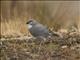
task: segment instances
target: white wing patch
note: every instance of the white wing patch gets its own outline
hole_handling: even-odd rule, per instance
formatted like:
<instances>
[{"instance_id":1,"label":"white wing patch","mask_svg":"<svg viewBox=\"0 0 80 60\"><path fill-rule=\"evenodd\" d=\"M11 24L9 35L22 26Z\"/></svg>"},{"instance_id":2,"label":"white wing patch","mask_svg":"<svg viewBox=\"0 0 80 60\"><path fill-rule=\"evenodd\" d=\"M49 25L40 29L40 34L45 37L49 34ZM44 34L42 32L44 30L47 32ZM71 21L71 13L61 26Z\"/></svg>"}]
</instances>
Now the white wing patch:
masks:
<instances>
[{"instance_id":1,"label":"white wing patch","mask_svg":"<svg viewBox=\"0 0 80 60\"><path fill-rule=\"evenodd\" d=\"M28 24L28 27L29 29L32 28L32 25Z\"/></svg>"}]
</instances>

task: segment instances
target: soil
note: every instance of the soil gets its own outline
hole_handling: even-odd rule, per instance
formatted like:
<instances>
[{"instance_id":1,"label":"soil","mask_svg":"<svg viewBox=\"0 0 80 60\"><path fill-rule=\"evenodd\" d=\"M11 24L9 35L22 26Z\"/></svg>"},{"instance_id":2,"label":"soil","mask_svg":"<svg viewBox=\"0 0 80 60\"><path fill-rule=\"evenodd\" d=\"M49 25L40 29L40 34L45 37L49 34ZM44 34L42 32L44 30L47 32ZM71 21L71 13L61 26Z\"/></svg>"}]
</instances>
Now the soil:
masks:
<instances>
[{"instance_id":1,"label":"soil","mask_svg":"<svg viewBox=\"0 0 80 60\"><path fill-rule=\"evenodd\" d=\"M80 60L80 35L76 33L72 34L65 34L64 33L63 38L57 37L53 37L50 39L48 39L45 41L38 39L29 38L31 39L24 38L24 40L22 37L22 39L19 37L14 38L16 39L10 39L13 37L4 37L0 38L3 40L0 40L0 52L1 50L0 56L1 60ZM18 39L19 38L21 39Z\"/></svg>"}]
</instances>

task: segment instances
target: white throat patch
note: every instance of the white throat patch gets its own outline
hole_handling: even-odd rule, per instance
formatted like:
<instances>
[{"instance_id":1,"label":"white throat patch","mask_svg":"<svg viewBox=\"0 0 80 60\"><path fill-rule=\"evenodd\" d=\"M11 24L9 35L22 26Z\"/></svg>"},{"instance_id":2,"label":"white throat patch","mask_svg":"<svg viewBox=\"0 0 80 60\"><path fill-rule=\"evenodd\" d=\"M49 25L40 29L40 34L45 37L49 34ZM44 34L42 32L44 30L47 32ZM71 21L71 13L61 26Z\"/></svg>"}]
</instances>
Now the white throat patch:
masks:
<instances>
[{"instance_id":1,"label":"white throat patch","mask_svg":"<svg viewBox=\"0 0 80 60\"><path fill-rule=\"evenodd\" d=\"M28 27L29 29L32 28L32 25L28 24Z\"/></svg>"}]
</instances>

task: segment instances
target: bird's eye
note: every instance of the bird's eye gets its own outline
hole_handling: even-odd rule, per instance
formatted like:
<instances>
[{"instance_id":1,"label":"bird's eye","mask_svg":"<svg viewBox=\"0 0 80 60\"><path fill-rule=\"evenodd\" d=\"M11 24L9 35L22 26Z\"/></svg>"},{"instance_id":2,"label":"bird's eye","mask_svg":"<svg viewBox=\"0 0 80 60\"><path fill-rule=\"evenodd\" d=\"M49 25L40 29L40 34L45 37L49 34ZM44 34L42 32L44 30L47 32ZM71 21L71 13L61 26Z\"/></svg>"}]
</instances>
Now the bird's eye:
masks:
<instances>
[{"instance_id":1,"label":"bird's eye","mask_svg":"<svg viewBox=\"0 0 80 60\"><path fill-rule=\"evenodd\" d=\"M32 21L29 23L32 24Z\"/></svg>"}]
</instances>

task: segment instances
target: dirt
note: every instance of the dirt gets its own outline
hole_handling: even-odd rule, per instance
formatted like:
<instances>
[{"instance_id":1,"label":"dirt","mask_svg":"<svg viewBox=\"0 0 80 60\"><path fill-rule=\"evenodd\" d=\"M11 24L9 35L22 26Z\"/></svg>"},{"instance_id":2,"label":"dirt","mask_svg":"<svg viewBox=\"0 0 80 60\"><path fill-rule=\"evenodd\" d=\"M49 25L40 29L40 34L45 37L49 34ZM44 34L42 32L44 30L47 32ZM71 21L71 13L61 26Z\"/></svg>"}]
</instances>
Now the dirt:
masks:
<instances>
[{"instance_id":1,"label":"dirt","mask_svg":"<svg viewBox=\"0 0 80 60\"><path fill-rule=\"evenodd\" d=\"M20 37L16 37L15 39L12 39L9 37L6 38L4 37L3 36L4 40L0 40L0 52L1 50L0 56L1 60L80 60L80 35L75 33L76 34L67 34L63 35L63 38L57 37L51 37L53 38L45 41L37 39L29 38L31 39L16 39L18 38Z\"/></svg>"}]
</instances>

